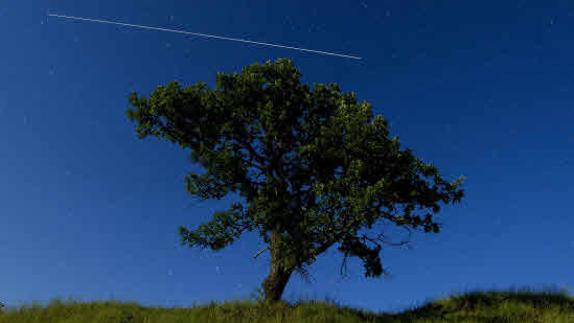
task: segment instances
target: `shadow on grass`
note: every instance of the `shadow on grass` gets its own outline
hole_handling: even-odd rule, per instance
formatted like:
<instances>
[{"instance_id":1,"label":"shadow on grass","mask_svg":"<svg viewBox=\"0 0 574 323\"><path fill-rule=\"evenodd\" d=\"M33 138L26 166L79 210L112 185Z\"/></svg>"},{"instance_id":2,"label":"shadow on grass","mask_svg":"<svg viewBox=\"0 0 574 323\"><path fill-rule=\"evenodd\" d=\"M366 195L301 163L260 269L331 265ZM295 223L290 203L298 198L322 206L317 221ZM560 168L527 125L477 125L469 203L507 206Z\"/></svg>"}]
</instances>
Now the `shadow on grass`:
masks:
<instances>
[{"instance_id":1,"label":"shadow on grass","mask_svg":"<svg viewBox=\"0 0 574 323\"><path fill-rule=\"evenodd\" d=\"M449 317L495 317L504 315L506 317L515 317L544 316L545 312L553 311L567 315L574 319L574 299L564 291L549 290L516 289L518 290L500 291L475 291L453 296L443 299L429 302L423 305L402 313L397 316L408 319L429 319L448 320Z\"/></svg>"}]
</instances>

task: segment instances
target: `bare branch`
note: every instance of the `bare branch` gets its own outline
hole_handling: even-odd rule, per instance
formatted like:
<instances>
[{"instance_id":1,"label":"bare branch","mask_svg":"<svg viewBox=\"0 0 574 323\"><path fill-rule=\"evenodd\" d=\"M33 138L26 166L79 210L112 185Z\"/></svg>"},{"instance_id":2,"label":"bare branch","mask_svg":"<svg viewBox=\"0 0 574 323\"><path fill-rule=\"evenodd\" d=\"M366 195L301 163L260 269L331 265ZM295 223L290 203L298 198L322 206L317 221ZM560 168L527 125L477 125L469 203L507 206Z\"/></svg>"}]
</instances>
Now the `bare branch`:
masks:
<instances>
[{"instance_id":1,"label":"bare branch","mask_svg":"<svg viewBox=\"0 0 574 323\"><path fill-rule=\"evenodd\" d=\"M267 250L269 250L269 247L267 247L263 249L256 253L253 257L254 259L258 258L261 254Z\"/></svg>"}]
</instances>

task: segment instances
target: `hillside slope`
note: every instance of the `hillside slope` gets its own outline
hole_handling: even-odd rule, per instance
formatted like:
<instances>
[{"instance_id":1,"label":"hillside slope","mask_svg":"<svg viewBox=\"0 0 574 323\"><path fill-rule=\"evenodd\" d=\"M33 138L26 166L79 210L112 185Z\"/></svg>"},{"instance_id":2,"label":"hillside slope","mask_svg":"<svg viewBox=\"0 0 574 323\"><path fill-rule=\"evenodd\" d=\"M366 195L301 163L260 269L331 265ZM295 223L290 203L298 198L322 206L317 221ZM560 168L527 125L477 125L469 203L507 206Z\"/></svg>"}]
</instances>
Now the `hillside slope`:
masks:
<instances>
[{"instance_id":1,"label":"hillside slope","mask_svg":"<svg viewBox=\"0 0 574 323\"><path fill-rule=\"evenodd\" d=\"M109 302L79 303L54 301L48 306L28 306L17 309L8 310L0 314L0 323L56 323L102 323L107 322L136 323L231 322L417 322L574 322L574 299L566 294L556 293L510 292L476 292L427 303L422 306L396 314L372 313L321 302L304 303L293 305L280 304L272 306L262 305L252 302L237 302L172 309L140 306L136 304Z\"/></svg>"}]
</instances>

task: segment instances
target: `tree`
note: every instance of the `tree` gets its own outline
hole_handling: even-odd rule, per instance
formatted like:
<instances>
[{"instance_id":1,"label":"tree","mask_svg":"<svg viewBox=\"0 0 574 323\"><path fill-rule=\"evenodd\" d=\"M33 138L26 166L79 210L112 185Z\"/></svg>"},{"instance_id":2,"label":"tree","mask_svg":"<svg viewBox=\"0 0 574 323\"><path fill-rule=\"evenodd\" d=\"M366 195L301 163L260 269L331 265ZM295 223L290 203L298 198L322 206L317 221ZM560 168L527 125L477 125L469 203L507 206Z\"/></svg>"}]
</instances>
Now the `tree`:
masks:
<instances>
[{"instance_id":1,"label":"tree","mask_svg":"<svg viewBox=\"0 0 574 323\"><path fill-rule=\"evenodd\" d=\"M335 245L347 260L347 256L361 259L366 277L378 277L384 273L379 253L387 241L385 233L391 225L437 233L441 227L434 217L442 205L460 201L463 196L462 178L450 181L443 178L435 167L420 160L408 149L401 148L398 138L390 136L387 121L380 115L374 115L370 103L358 101L354 93L343 93L336 84L315 84L311 86L302 83L301 74L289 59L280 59L246 67L239 73L217 73L215 88L210 88L202 81L186 88L175 82L159 87L148 97L132 93L127 117L135 122L137 135L141 138L151 135L177 144L190 152L192 161L202 166L203 172L188 174L185 179L188 193L201 199L220 199L231 193L239 194L241 202L232 204L227 210L214 213L212 219L194 229L180 228L182 243L190 246L219 250L231 244L245 232L256 231L266 244L270 253L270 271L262 286L267 302L279 301L292 272L303 270L313 263L319 255Z\"/></svg>"}]
</instances>

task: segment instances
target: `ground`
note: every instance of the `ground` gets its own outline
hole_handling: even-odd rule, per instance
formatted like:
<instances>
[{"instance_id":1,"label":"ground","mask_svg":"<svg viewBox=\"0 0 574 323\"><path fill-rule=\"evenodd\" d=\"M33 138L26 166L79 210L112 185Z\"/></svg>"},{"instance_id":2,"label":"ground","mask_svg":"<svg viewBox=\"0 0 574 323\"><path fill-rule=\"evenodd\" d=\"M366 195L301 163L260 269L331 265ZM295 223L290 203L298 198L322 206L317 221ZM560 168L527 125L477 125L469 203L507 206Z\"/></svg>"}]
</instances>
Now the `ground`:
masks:
<instances>
[{"instance_id":1,"label":"ground","mask_svg":"<svg viewBox=\"0 0 574 323\"><path fill-rule=\"evenodd\" d=\"M188 308L170 308L148 307L127 303L105 302L81 303L54 301L47 306L26 306L14 309L8 309L0 314L0 323L40 322L45 323L81 323L99 322L139 323L228 322L355 322L531 322L574 322L574 298L564 293L548 292L515 291L499 292L475 292L430 302L424 305L398 313L376 313L340 306L336 304L324 302L305 302L293 304L285 304L265 305L252 301L232 302L220 304L216 303Z\"/></svg>"}]
</instances>

